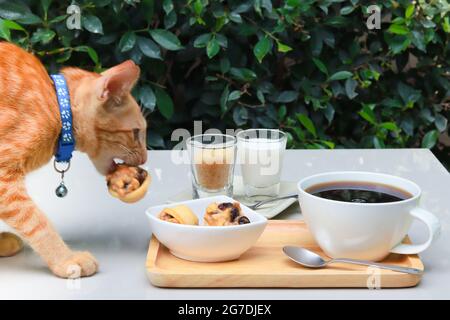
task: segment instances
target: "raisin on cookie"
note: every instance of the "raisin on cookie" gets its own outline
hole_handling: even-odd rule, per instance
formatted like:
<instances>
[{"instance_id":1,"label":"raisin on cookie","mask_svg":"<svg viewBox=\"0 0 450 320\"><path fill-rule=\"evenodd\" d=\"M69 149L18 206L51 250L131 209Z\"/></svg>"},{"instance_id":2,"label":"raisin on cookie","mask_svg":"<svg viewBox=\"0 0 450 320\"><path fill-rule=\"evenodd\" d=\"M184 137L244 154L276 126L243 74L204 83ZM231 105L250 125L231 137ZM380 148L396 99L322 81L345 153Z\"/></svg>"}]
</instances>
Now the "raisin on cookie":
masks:
<instances>
[{"instance_id":1,"label":"raisin on cookie","mask_svg":"<svg viewBox=\"0 0 450 320\"><path fill-rule=\"evenodd\" d=\"M225 202L223 203L213 203L208 206L204 217L204 221L206 225L213 226L220 226L237 225L250 223L250 221L247 217L243 215L242 210L238 202L230 203L232 202Z\"/></svg>"}]
</instances>

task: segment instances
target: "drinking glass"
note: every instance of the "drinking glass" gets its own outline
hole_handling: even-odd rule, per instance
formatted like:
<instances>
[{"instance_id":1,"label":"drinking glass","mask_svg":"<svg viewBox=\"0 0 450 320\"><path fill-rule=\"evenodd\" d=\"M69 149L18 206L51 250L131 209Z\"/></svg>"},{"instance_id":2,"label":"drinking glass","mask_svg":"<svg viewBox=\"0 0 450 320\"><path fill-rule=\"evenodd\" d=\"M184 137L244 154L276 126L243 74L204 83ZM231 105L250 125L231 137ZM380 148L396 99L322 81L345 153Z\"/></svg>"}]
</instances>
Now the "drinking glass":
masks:
<instances>
[{"instance_id":1,"label":"drinking glass","mask_svg":"<svg viewBox=\"0 0 450 320\"><path fill-rule=\"evenodd\" d=\"M192 177L193 195L194 199L218 195L226 195L231 197L233 192L233 178L236 155L236 138L230 135L218 134L204 134L191 137L187 140L187 148L190 156Z\"/></svg>"},{"instance_id":2,"label":"drinking glass","mask_svg":"<svg viewBox=\"0 0 450 320\"><path fill-rule=\"evenodd\" d=\"M261 200L278 196L280 189L280 176L284 152L286 148L286 134L280 130L272 129L249 129L237 133L239 160L241 167L245 193L246 197L255 200Z\"/></svg>"}]
</instances>

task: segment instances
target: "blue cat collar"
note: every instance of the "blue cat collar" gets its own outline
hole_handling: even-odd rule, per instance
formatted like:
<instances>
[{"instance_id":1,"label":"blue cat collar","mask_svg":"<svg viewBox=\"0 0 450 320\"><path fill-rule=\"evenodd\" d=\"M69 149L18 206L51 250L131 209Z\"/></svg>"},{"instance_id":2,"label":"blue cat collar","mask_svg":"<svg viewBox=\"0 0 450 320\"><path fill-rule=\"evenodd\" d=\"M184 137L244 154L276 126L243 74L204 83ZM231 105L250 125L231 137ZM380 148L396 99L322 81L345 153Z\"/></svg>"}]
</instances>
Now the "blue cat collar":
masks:
<instances>
[{"instance_id":1,"label":"blue cat collar","mask_svg":"<svg viewBox=\"0 0 450 320\"><path fill-rule=\"evenodd\" d=\"M73 131L73 121L70 102L70 97L66 81L62 74L57 74L53 75L50 75L54 83L56 93L59 107L62 126L58 141L57 150L55 156L55 162L69 162L72 157L72 153L75 147L75 141Z\"/></svg>"}]
</instances>

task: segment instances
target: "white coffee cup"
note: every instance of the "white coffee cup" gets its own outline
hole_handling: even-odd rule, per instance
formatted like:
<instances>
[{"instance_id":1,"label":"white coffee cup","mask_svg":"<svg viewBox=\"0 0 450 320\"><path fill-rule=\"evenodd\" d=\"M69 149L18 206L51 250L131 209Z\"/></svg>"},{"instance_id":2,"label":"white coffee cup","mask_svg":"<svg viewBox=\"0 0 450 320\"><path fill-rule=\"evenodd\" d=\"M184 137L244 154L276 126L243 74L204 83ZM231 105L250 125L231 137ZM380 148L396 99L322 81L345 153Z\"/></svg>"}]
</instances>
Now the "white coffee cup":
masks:
<instances>
[{"instance_id":1,"label":"white coffee cup","mask_svg":"<svg viewBox=\"0 0 450 320\"><path fill-rule=\"evenodd\" d=\"M299 202L303 216L314 238L325 253L332 258L348 258L378 261L386 257L389 253L406 254L416 254L426 250L438 236L440 231L440 222L433 214L418 206L422 190L418 185L408 180L391 175L367 172L328 172L307 177L298 182ZM388 185L408 192L413 196L401 201L382 203L363 203L347 202L325 199L311 194L305 191L309 188L318 184L344 181L363 182ZM427 226L429 234L427 241L421 244L401 244L409 229L414 218L421 221Z\"/></svg>"}]
</instances>

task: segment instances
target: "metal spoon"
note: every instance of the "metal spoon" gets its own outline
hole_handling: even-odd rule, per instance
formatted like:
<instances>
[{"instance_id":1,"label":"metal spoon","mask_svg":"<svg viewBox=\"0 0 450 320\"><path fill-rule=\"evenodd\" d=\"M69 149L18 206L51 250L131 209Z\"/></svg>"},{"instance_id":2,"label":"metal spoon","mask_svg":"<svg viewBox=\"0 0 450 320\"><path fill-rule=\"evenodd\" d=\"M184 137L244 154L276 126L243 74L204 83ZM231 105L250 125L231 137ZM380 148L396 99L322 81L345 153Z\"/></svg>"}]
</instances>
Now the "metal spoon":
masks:
<instances>
[{"instance_id":1,"label":"metal spoon","mask_svg":"<svg viewBox=\"0 0 450 320\"><path fill-rule=\"evenodd\" d=\"M263 205L268 203L273 202L280 200L291 198L298 198L298 194L293 194L285 196L270 199L259 201L251 205L247 205L247 207L253 210L254 210Z\"/></svg>"},{"instance_id":2,"label":"metal spoon","mask_svg":"<svg viewBox=\"0 0 450 320\"><path fill-rule=\"evenodd\" d=\"M331 263L345 263L372 266L384 269L400 272L411 274L420 274L424 271L414 268L402 267L398 266L390 265L363 260L348 259L340 258L333 259L326 261L319 255L311 251L301 247L287 246L283 247L283 251L290 259L299 264L306 267L313 268L321 268L326 266Z\"/></svg>"}]
</instances>

